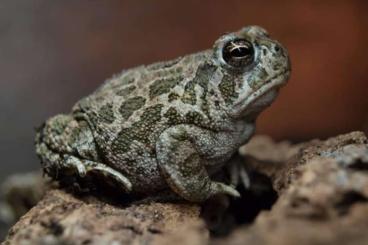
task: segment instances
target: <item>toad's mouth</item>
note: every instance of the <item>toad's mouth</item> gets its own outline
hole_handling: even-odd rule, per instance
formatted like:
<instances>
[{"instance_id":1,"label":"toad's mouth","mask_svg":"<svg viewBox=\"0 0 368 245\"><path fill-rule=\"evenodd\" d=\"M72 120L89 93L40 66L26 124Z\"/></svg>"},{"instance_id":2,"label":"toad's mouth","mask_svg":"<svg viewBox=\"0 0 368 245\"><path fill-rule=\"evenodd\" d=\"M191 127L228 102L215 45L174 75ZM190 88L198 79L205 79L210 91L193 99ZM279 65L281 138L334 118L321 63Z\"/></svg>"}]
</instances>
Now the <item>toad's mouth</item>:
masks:
<instances>
[{"instance_id":1,"label":"toad's mouth","mask_svg":"<svg viewBox=\"0 0 368 245\"><path fill-rule=\"evenodd\" d=\"M248 115L251 113L262 111L264 108L269 106L274 100L278 94L279 89L287 83L290 74L290 70L286 69L271 78L261 87L257 90L251 92L239 97L238 102L234 104L234 106L231 115L235 117L243 117Z\"/></svg>"}]
</instances>

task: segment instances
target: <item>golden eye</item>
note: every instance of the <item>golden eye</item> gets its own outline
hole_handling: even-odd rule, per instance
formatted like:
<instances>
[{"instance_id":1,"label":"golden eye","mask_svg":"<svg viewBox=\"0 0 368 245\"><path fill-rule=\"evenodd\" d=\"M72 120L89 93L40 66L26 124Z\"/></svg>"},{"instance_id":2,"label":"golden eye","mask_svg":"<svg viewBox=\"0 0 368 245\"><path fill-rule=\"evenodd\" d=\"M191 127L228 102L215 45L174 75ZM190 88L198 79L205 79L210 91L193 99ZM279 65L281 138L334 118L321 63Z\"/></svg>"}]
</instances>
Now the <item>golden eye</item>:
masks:
<instances>
[{"instance_id":1,"label":"golden eye","mask_svg":"<svg viewBox=\"0 0 368 245\"><path fill-rule=\"evenodd\" d=\"M250 42L245 39L236 39L227 43L224 47L222 53L223 58L227 64L231 65L230 66L238 68L245 67L253 63L254 59L254 50L253 46Z\"/></svg>"}]
</instances>

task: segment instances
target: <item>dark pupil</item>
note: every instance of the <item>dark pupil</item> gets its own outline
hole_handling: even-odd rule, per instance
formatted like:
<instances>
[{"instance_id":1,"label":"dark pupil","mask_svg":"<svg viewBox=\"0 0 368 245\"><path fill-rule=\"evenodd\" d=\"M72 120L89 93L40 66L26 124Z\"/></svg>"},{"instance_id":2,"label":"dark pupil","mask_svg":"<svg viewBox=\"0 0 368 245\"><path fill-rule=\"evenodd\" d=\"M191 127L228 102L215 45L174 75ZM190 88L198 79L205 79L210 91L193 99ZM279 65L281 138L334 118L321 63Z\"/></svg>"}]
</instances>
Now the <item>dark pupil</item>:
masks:
<instances>
[{"instance_id":1,"label":"dark pupil","mask_svg":"<svg viewBox=\"0 0 368 245\"><path fill-rule=\"evenodd\" d=\"M239 67L248 65L252 63L253 61L254 51L253 47L251 43L244 39L239 39L230 42L226 45L223 51L223 57L226 62L230 65L235 67Z\"/></svg>"},{"instance_id":2,"label":"dark pupil","mask_svg":"<svg viewBox=\"0 0 368 245\"><path fill-rule=\"evenodd\" d=\"M251 49L249 47L245 46L241 46L237 47L233 47L235 48L231 50L231 55L234 57L238 57L236 58L243 57L249 55L251 55Z\"/></svg>"}]
</instances>

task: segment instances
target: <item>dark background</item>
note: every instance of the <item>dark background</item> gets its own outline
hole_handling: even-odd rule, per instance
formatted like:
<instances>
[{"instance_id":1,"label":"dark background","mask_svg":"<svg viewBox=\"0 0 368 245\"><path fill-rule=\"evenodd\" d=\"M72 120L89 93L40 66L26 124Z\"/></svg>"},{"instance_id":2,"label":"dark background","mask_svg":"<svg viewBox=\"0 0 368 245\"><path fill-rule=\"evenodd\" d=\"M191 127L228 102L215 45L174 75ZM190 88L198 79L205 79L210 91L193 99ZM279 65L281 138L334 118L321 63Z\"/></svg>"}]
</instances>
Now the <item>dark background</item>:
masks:
<instances>
[{"instance_id":1,"label":"dark background","mask_svg":"<svg viewBox=\"0 0 368 245\"><path fill-rule=\"evenodd\" d=\"M368 54L368 2L364 0L256 1L207 1L189 0L183 1L165 0L161 1L85 0L72 1L62 0L0 0L0 149L1 163L0 180L9 174L39 168L33 145L34 127L39 125L47 118L55 114L68 111L79 98L90 93L105 79L125 68L172 58L211 47L215 39L225 32L234 31L245 25L254 24L263 26L289 49L293 67L292 78L272 107L262 114L258 123L258 133L267 134L279 140L287 139L295 141L326 137L349 131L368 129L368 92L367 88Z\"/></svg>"}]
</instances>

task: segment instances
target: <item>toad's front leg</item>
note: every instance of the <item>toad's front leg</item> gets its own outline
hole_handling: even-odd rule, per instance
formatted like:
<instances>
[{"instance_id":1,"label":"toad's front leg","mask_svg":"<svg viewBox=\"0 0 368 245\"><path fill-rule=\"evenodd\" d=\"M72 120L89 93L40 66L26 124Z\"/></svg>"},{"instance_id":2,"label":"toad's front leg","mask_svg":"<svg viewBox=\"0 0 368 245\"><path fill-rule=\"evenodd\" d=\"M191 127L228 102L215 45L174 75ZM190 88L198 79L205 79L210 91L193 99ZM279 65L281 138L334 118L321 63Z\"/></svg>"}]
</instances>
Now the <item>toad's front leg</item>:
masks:
<instances>
[{"instance_id":1,"label":"toad's front leg","mask_svg":"<svg viewBox=\"0 0 368 245\"><path fill-rule=\"evenodd\" d=\"M216 194L227 194L238 198L241 195L232 187L220 182L216 182L211 180L205 166L207 162L206 158L203 153L204 148L209 149L214 148L218 145L218 141L213 132L193 126L185 125L180 125L167 129L160 137L156 146L157 158L160 169L168 184L172 190L187 200L195 202L201 202Z\"/></svg>"}]
</instances>

